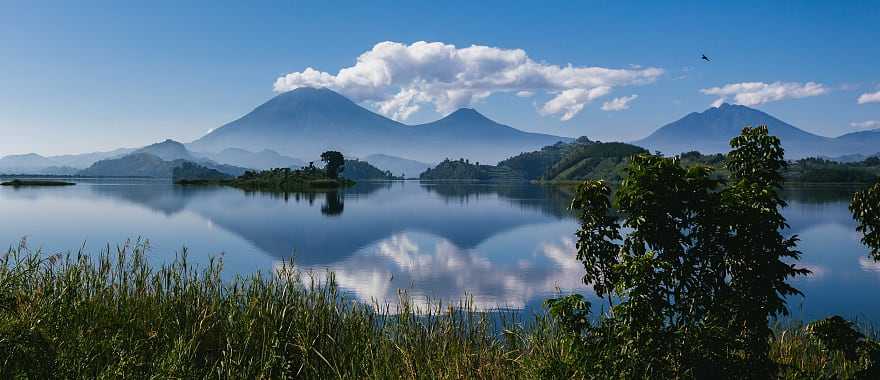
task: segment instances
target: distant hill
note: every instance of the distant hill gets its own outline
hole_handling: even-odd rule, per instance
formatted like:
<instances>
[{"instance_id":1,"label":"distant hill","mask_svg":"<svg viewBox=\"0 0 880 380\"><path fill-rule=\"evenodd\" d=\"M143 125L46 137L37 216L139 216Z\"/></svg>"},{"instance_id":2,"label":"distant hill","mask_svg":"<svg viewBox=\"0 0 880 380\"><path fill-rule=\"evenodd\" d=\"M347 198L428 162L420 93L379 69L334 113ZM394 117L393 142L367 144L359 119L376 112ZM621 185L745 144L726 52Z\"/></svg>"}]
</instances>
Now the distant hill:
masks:
<instances>
[{"instance_id":1,"label":"distant hill","mask_svg":"<svg viewBox=\"0 0 880 380\"><path fill-rule=\"evenodd\" d=\"M78 175L87 176L111 176L120 177L127 176L140 177L171 178L174 168L183 164L184 160L172 161L166 161L157 156L147 153L133 153L119 158L103 160L97 162L88 168L81 170Z\"/></svg>"},{"instance_id":2,"label":"distant hill","mask_svg":"<svg viewBox=\"0 0 880 380\"><path fill-rule=\"evenodd\" d=\"M214 169L209 168L187 161L178 166L173 168L171 177L173 181L192 180L220 180L231 179L232 176Z\"/></svg>"},{"instance_id":3,"label":"distant hill","mask_svg":"<svg viewBox=\"0 0 880 380\"><path fill-rule=\"evenodd\" d=\"M133 154L145 153L153 155L167 161L181 160L194 161L192 162L199 161L182 143L169 139L165 140L165 141L145 146L134 151Z\"/></svg>"},{"instance_id":4,"label":"distant hill","mask_svg":"<svg viewBox=\"0 0 880 380\"><path fill-rule=\"evenodd\" d=\"M647 137L632 143L653 150L658 150L666 154L674 154L691 151L699 151L705 153L725 153L730 149L729 140L740 133L743 127L748 126L767 125L771 134L779 137L785 150L787 159L822 156L838 156L856 154L872 155L880 151L880 131L869 131L852 133L835 138L820 136L802 130L761 111L740 105L733 105L725 103L718 107L710 108L700 113L692 113L676 121L663 126Z\"/></svg>"},{"instance_id":5,"label":"distant hill","mask_svg":"<svg viewBox=\"0 0 880 380\"><path fill-rule=\"evenodd\" d=\"M612 181L618 181L628 158L636 154L647 152L643 148L625 143L615 142L606 143L591 141L584 136L571 143L559 143L545 147L537 151L523 153L500 162L498 166L505 166L522 173L526 179L531 180L560 181L590 179L604 179Z\"/></svg>"},{"instance_id":6,"label":"distant hill","mask_svg":"<svg viewBox=\"0 0 880 380\"><path fill-rule=\"evenodd\" d=\"M81 170L78 174L84 176L110 176L119 177L128 176L162 178L172 178L174 169L192 161L182 159L164 160L158 156L150 153L139 152L112 159L102 160L97 162L88 168ZM215 170L230 176L238 176L244 173L247 169L228 165L206 161L195 162L204 167Z\"/></svg>"},{"instance_id":7,"label":"distant hill","mask_svg":"<svg viewBox=\"0 0 880 380\"><path fill-rule=\"evenodd\" d=\"M420 180L447 181L482 181L503 182L524 181L525 179L522 174L508 167L504 166L485 165L463 159L457 160L445 160L433 168L427 170L420 175Z\"/></svg>"},{"instance_id":8,"label":"distant hill","mask_svg":"<svg viewBox=\"0 0 880 380\"><path fill-rule=\"evenodd\" d=\"M385 180L392 179L393 176L391 172L382 170L365 161L355 160L345 160L344 169L341 174L344 178L354 180Z\"/></svg>"},{"instance_id":9,"label":"distant hill","mask_svg":"<svg viewBox=\"0 0 880 380\"><path fill-rule=\"evenodd\" d=\"M201 152L219 152L227 148L239 148L254 151L269 149L294 157L317 157L322 151L337 150L349 156L364 157L374 154L384 154L426 162L438 162L447 157L469 157L492 164L512 154L571 139L555 136L524 132L495 122L470 109L459 110L435 122L413 126L406 125L377 114L358 105L341 95L328 89L299 88L278 95L238 119L220 127L190 144L190 149Z\"/></svg>"},{"instance_id":10,"label":"distant hill","mask_svg":"<svg viewBox=\"0 0 880 380\"><path fill-rule=\"evenodd\" d=\"M78 169L67 166L60 162L31 152L30 154L10 155L0 158L0 174L31 174L54 175L70 175L76 172Z\"/></svg>"},{"instance_id":11,"label":"distant hill","mask_svg":"<svg viewBox=\"0 0 880 380\"><path fill-rule=\"evenodd\" d=\"M97 152L77 154L60 155L47 157L60 165L80 169L86 168L98 161L110 158L117 158L130 153L134 151L134 149L128 148L121 148L110 151L104 152Z\"/></svg>"},{"instance_id":12,"label":"distant hill","mask_svg":"<svg viewBox=\"0 0 880 380\"><path fill-rule=\"evenodd\" d=\"M272 150L265 149L258 152L253 152L238 148L228 148L216 153L192 153L211 160L222 163L232 165L254 169L263 170L274 168L295 168L304 166L306 164L302 160L282 155Z\"/></svg>"},{"instance_id":13,"label":"distant hill","mask_svg":"<svg viewBox=\"0 0 880 380\"><path fill-rule=\"evenodd\" d=\"M380 169L389 171L395 176L409 178L418 178L419 175L432 166L426 163L383 154L374 154L363 158L363 160Z\"/></svg>"}]
</instances>

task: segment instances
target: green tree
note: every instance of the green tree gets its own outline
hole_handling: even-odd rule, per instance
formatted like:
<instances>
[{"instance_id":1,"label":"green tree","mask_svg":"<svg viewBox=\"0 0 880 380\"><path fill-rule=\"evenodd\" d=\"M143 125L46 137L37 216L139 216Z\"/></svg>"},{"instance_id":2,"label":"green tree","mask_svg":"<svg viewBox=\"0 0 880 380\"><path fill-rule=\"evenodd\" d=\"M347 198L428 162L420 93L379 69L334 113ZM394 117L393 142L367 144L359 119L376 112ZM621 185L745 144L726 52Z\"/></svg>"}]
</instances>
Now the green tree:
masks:
<instances>
[{"instance_id":1,"label":"green tree","mask_svg":"<svg viewBox=\"0 0 880 380\"><path fill-rule=\"evenodd\" d=\"M325 168L328 178L337 178L339 174L342 170L344 165L345 160L343 154L337 151L327 151L321 154L321 159L325 164Z\"/></svg>"},{"instance_id":2,"label":"green tree","mask_svg":"<svg viewBox=\"0 0 880 380\"><path fill-rule=\"evenodd\" d=\"M854 218L857 222L857 230L863 234L861 242L869 247L872 256L875 261L880 261L880 181L867 189L854 194L849 208Z\"/></svg>"},{"instance_id":3,"label":"green tree","mask_svg":"<svg viewBox=\"0 0 880 380\"><path fill-rule=\"evenodd\" d=\"M768 378L775 372L769 357L770 317L788 314L785 297L800 293L786 281L793 276L810 273L783 260L798 260L797 237L785 238L780 231L787 226L779 210L786 205L779 195L785 163L779 139L769 135L766 127L746 128L732 142L726 164L731 181L728 185L712 176L712 168L701 166L683 168L679 159L643 153L631 158L625 177L614 195L614 212L612 216L611 188L603 181L586 181L579 186L572 204L582 222L578 233L577 254L585 269L584 282L609 303L609 311L598 323L579 332L598 370L623 378L703 378L707 377ZM548 301L552 315L562 316L563 325L572 325L571 317L583 314L569 308L578 300L557 299Z\"/></svg>"}]
</instances>

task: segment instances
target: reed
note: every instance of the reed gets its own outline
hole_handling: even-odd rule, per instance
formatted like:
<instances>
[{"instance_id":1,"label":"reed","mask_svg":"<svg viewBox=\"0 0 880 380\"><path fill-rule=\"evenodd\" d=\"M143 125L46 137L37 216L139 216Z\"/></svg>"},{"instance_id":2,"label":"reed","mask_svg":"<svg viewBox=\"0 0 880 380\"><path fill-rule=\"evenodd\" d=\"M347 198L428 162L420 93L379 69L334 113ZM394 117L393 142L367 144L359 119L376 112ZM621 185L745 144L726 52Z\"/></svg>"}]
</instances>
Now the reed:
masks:
<instances>
[{"instance_id":1,"label":"reed","mask_svg":"<svg viewBox=\"0 0 880 380\"><path fill-rule=\"evenodd\" d=\"M458 378L588 378L604 376L584 362L578 341L544 314L522 317L513 313L479 313L470 303L417 305L403 292L399 304L367 304L347 298L335 285L332 274L319 278L302 272L290 261L273 272L222 279L223 262L214 259L202 267L191 264L184 249L172 263L156 267L147 263L149 244L141 241L105 248L94 256L82 252L50 256L21 244L8 250L0 262L0 378L372 378L439 379ZM775 334L772 356L785 370L779 373L785 377L833 374L843 378L852 377L863 367L825 349L799 326Z\"/></svg>"}]
</instances>

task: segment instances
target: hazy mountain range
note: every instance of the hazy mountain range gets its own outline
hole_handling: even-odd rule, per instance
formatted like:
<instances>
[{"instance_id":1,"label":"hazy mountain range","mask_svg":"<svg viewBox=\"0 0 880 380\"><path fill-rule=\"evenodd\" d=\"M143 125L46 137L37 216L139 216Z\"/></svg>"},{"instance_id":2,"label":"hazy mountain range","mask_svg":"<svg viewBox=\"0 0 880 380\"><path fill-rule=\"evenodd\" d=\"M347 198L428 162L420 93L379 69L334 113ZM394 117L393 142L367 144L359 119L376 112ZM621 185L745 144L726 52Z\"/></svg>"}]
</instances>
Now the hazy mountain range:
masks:
<instances>
[{"instance_id":1,"label":"hazy mountain range","mask_svg":"<svg viewBox=\"0 0 880 380\"><path fill-rule=\"evenodd\" d=\"M658 150L667 155L696 150L705 153L724 153L730 150L729 140L740 133L744 126L767 125L771 134L779 137L785 150L787 159L822 156L831 157L856 154L871 155L880 151L880 130L865 131L850 133L834 138L821 136L804 131L761 111L744 106L724 104L719 107L714 107L700 113L692 113L676 121L663 126L647 137L632 143L654 151Z\"/></svg>"},{"instance_id":2,"label":"hazy mountain range","mask_svg":"<svg viewBox=\"0 0 880 380\"><path fill-rule=\"evenodd\" d=\"M374 154L384 154L424 162L439 162L446 158L464 157L485 162L496 162L516 153L533 150L560 141L569 141L571 138L525 132L497 123L470 109L461 109L435 122L412 126L403 124L375 113L328 89L299 88L276 96L242 117L216 129L188 145L193 151L218 152L231 147L255 150L269 149L294 157L317 157L325 150L337 150L348 156L365 157Z\"/></svg>"},{"instance_id":3,"label":"hazy mountain range","mask_svg":"<svg viewBox=\"0 0 880 380\"><path fill-rule=\"evenodd\" d=\"M377 114L328 89L300 88L276 96L247 114L188 144L168 140L140 148L122 148L111 151L46 157L36 154L11 155L0 158L0 173L54 174L69 175L82 173L122 173L128 165L135 173L167 173L169 162L190 161L233 175L247 168L298 167L319 159L320 152L338 149L348 157L357 157L393 174L415 177L433 165L446 159L466 158L477 163L492 164L524 152L532 152L561 141L572 142L571 138L526 132L494 122L471 108L460 109L434 122L418 125L406 125ZM719 107L689 114L678 120L663 126L647 137L632 143L650 150L671 154L696 150L705 153L728 152L730 138L738 134L744 126L766 124L772 133L781 138L788 159L816 156L850 160L877 154L880 149L880 129L856 132L832 138L809 133L761 111L740 105L723 104ZM160 164L142 154L151 155L166 163ZM151 162L157 165L152 171L143 168ZM103 163L99 168L91 168L101 161L121 160Z\"/></svg>"}]
</instances>

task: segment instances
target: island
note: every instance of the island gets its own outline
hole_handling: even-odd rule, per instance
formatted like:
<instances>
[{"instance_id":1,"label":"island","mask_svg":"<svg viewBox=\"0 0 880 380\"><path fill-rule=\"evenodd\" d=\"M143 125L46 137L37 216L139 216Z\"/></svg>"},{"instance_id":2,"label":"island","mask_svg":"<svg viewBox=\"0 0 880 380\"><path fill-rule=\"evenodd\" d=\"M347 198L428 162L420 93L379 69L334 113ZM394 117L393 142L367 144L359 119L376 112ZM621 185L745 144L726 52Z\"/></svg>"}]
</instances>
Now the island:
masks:
<instances>
[{"instance_id":1,"label":"island","mask_svg":"<svg viewBox=\"0 0 880 380\"><path fill-rule=\"evenodd\" d=\"M341 153L334 151L328 151L321 154L321 159L325 164L324 168L317 168L312 161L305 167L297 169L289 168L277 168L259 171L249 170L240 176L233 178L224 177L213 171L193 166L182 167L174 171L174 182L179 185L221 185L234 187L246 190L289 192L304 191L319 191L351 186L356 183L352 180L339 176L345 165L346 161Z\"/></svg>"},{"instance_id":2,"label":"island","mask_svg":"<svg viewBox=\"0 0 880 380\"><path fill-rule=\"evenodd\" d=\"M26 180L16 179L14 180L0 183L0 185L4 186L19 187L42 186L70 186L75 185L75 183L62 181L46 180Z\"/></svg>"}]
</instances>

